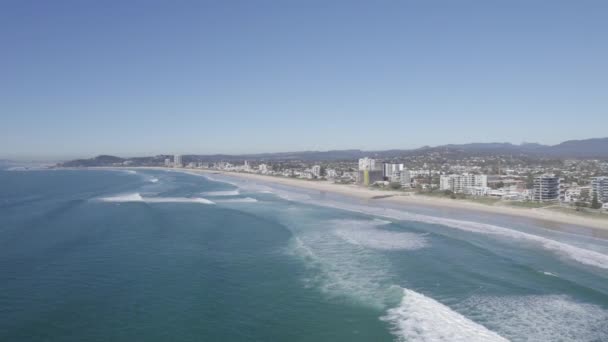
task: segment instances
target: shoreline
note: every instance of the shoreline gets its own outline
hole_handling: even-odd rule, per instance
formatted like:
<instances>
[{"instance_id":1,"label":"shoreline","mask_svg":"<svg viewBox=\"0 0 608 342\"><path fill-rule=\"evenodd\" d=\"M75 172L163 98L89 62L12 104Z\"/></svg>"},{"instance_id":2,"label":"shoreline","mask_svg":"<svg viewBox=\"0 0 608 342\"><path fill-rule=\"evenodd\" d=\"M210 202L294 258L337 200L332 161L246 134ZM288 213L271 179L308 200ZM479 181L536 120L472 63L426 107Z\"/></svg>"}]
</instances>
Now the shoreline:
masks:
<instances>
[{"instance_id":1,"label":"shoreline","mask_svg":"<svg viewBox=\"0 0 608 342\"><path fill-rule=\"evenodd\" d=\"M494 214L524 218L542 222L549 229L564 231L552 225L561 224L583 228L592 229L594 236L608 239L608 219L586 217L536 208L525 208L488 205L469 201L440 198L388 190L375 190L355 185L346 185L330 183L326 181L312 181L256 174L198 169L181 169L158 167L131 167L131 169L148 169L180 172L184 173L217 174L283 185L303 189L329 193L365 200L375 201L379 204L384 202L400 206L415 205L430 208L463 210L474 213ZM117 169L109 167L101 167L98 169ZM567 231L572 233L571 229Z\"/></svg>"}]
</instances>

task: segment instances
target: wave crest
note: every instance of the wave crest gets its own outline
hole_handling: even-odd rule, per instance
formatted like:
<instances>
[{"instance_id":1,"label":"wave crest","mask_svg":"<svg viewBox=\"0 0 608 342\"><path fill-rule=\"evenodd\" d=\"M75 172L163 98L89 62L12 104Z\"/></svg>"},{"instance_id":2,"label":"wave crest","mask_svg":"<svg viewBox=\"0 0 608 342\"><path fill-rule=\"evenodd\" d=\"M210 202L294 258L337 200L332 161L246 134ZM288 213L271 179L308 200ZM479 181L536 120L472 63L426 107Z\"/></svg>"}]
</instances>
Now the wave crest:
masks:
<instances>
[{"instance_id":1,"label":"wave crest","mask_svg":"<svg viewBox=\"0 0 608 342\"><path fill-rule=\"evenodd\" d=\"M403 289L403 297L399 306L388 310L386 315L380 318L391 324L393 334L397 336L399 341L451 341L476 342L509 341L498 334L454 311L445 305L427 296L408 289Z\"/></svg>"},{"instance_id":2,"label":"wave crest","mask_svg":"<svg viewBox=\"0 0 608 342\"><path fill-rule=\"evenodd\" d=\"M174 197L143 197L138 193L132 193L134 194L129 194L107 197L100 198L99 200L105 202L134 202L157 203L189 203L212 204L216 204L212 201L208 200L204 198L196 198Z\"/></svg>"}]
</instances>

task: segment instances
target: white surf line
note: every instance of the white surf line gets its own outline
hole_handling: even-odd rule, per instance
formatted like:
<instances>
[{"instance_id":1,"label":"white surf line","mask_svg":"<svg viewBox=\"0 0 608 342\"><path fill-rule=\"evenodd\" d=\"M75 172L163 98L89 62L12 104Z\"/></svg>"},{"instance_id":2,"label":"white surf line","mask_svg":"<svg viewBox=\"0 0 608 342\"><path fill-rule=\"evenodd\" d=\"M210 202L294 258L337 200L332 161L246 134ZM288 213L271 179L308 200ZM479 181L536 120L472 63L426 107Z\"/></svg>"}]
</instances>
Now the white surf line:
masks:
<instances>
[{"instance_id":1,"label":"white surf line","mask_svg":"<svg viewBox=\"0 0 608 342\"><path fill-rule=\"evenodd\" d=\"M559 255L566 256L582 264L596 267L604 269L608 269L608 255L591 250L585 249L547 238L507 228L489 224L443 218L411 213L394 209L388 209L369 207L365 207L357 205L345 205L326 201L322 202L305 202L310 204L329 207L391 219L420 222L422 223L435 224L470 232L505 237L515 240L522 240L534 242L541 245L545 249L549 250Z\"/></svg>"},{"instance_id":2,"label":"white surf line","mask_svg":"<svg viewBox=\"0 0 608 342\"><path fill-rule=\"evenodd\" d=\"M214 201L217 203L254 203L258 202L258 200L254 198L248 197L244 197L246 198L238 198L224 199L220 199Z\"/></svg>"},{"instance_id":3,"label":"white surf line","mask_svg":"<svg viewBox=\"0 0 608 342\"><path fill-rule=\"evenodd\" d=\"M190 203L211 204L215 204L214 202L204 198L196 198L174 197L143 197L138 193L133 193L131 194L127 194L107 197L99 198L100 201L105 202L134 202L157 203Z\"/></svg>"},{"instance_id":4,"label":"white surf line","mask_svg":"<svg viewBox=\"0 0 608 342\"><path fill-rule=\"evenodd\" d=\"M235 190L229 190L217 191L213 191L203 192L202 195L207 196L219 197L224 196L235 196L240 195L240 191L237 189Z\"/></svg>"}]
</instances>

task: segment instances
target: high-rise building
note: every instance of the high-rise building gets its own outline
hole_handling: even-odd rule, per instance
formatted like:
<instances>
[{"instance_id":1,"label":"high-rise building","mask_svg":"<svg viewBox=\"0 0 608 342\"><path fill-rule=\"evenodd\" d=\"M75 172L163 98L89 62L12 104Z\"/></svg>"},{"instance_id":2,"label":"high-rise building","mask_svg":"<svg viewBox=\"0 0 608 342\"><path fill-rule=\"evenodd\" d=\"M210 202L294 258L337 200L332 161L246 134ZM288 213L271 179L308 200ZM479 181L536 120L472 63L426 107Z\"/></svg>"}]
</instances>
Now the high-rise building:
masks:
<instances>
[{"instance_id":1,"label":"high-rise building","mask_svg":"<svg viewBox=\"0 0 608 342\"><path fill-rule=\"evenodd\" d=\"M177 154L175 155L174 156L174 162L173 166L176 167L182 167L182 156Z\"/></svg>"},{"instance_id":2,"label":"high-rise building","mask_svg":"<svg viewBox=\"0 0 608 342\"><path fill-rule=\"evenodd\" d=\"M472 191L478 188L487 188L487 175L478 175L465 173L461 175L442 175L440 178L440 190L449 190L455 193L478 193L478 191Z\"/></svg>"},{"instance_id":3,"label":"high-rise building","mask_svg":"<svg viewBox=\"0 0 608 342\"><path fill-rule=\"evenodd\" d=\"M164 164L166 167L170 167L172 164L170 159L169 158L165 158L164 163Z\"/></svg>"},{"instance_id":4,"label":"high-rise building","mask_svg":"<svg viewBox=\"0 0 608 342\"><path fill-rule=\"evenodd\" d=\"M383 176L387 179L392 182L399 182L400 176L401 171L404 169L404 164L400 163L401 164L389 163L384 163L383 166Z\"/></svg>"},{"instance_id":5,"label":"high-rise building","mask_svg":"<svg viewBox=\"0 0 608 342\"><path fill-rule=\"evenodd\" d=\"M598 201L604 203L608 203L608 177L594 177L591 181L591 198L597 195Z\"/></svg>"},{"instance_id":6,"label":"high-rise building","mask_svg":"<svg viewBox=\"0 0 608 342\"><path fill-rule=\"evenodd\" d=\"M535 177L533 184L534 185L533 192L533 200L539 202L545 202L558 201L560 194L560 182L559 178L554 175L548 174Z\"/></svg>"},{"instance_id":7,"label":"high-rise building","mask_svg":"<svg viewBox=\"0 0 608 342\"><path fill-rule=\"evenodd\" d=\"M358 173L357 181L359 184L368 186L373 184L376 182L383 181L383 171L381 170L360 170Z\"/></svg>"},{"instance_id":8,"label":"high-rise building","mask_svg":"<svg viewBox=\"0 0 608 342\"><path fill-rule=\"evenodd\" d=\"M312 175L318 178L322 177L321 176L321 166L319 165L314 165L311 169L311 171Z\"/></svg>"},{"instance_id":9,"label":"high-rise building","mask_svg":"<svg viewBox=\"0 0 608 342\"><path fill-rule=\"evenodd\" d=\"M410 188L411 186L411 178L410 171L405 169L400 172L400 182L402 187L405 188Z\"/></svg>"},{"instance_id":10,"label":"high-rise building","mask_svg":"<svg viewBox=\"0 0 608 342\"><path fill-rule=\"evenodd\" d=\"M376 160L365 157L367 158L363 158L359 159L359 171L365 171L365 170L369 171L374 170L376 169L375 165L375 161Z\"/></svg>"}]
</instances>

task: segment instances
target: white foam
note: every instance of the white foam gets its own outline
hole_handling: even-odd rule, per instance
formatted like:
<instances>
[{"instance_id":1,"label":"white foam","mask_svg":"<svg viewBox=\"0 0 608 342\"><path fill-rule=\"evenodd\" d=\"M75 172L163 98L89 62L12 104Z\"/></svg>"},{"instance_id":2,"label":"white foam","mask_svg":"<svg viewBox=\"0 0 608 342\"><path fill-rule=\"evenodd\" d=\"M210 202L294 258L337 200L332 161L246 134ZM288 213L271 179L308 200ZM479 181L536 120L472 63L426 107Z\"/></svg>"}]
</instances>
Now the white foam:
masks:
<instances>
[{"instance_id":1,"label":"white foam","mask_svg":"<svg viewBox=\"0 0 608 342\"><path fill-rule=\"evenodd\" d=\"M528 296L506 296L502 297L490 296L475 296L460 304L459 307L473 317L477 316L484 320L484 324L492 327L503 336L514 340L539 341L608 341L608 311L596 305L578 302L565 295L530 295Z\"/></svg>"},{"instance_id":2,"label":"white foam","mask_svg":"<svg viewBox=\"0 0 608 342\"><path fill-rule=\"evenodd\" d=\"M542 271L541 273L548 276L557 277L557 275L553 273L545 271Z\"/></svg>"},{"instance_id":3,"label":"white foam","mask_svg":"<svg viewBox=\"0 0 608 342\"><path fill-rule=\"evenodd\" d=\"M390 275L387 269L391 266L386 259L367 249L360 249L332 236L330 232L317 231L296 235L291 241L288 251L291 255L301 258L305 266L311 271L303 278L304 286L309 287L315 287L322 293L330 298L346 298L361 305L368 306L378 310L384 310L388 301L394 302L387 291L387 287L390 282Z\"/></svg>"},{"instance_id":4,"label":"white foam","mask_svg":"<svg viewBox=\"0 0 608 342\"><path fill-rule=\"evenodd\" d=\"M151 178L147 180L152 183L156 183L160 180L157 178Z\"/></svg>"},{"instance_id":5,"label":"white foam","mask_svg":"<svg viewBox=\"0 0 608 342\"><path fill-rule=\"evenodd\" d=\"M240 194L239 190L238 189L236 190L216 191L205 192L201 193L206 196L220 197L223 196L236 196Z\"/></svg>"},{"instance_id":6,"label":"white foam","mask_svg":"<svg viewBox=\"0 0 608 342\"><path fill-rule=\"evenodd\" d=\"M498 236L520 241L532 242L538 244L545 249L549 250L561 256L564 256L583 264L600 268L608 269L608 255L595 251L579 247L547 238L507 228L489 224L416 214L399 210L357 205L353 204L346 204L329 201L317 201L316 204L383 217L400 220L420 222L430 224L436 224L469 232Z\"/></svg>"},{"instance_id":7,"label":"white foam","mask_svg":"<svg viewBox=\"0 0 608 342\"><path fill-rule=\"evenodd\" d=\"M379 220L334 220L329 223L334 227L333 233L345 241L351 244L373 249L384 250L415 250L423 248L428 245L428 241L423 235L407 232L401 232L385 230L380 227L389 224L392 222Z\"/></svg>"},{"instance_id":8,"label":"white foam","mask_svg":"<svg viewBox=\"0 0 608 342\"><path fill-rule=\"evenodd\" d=\"M149 198L144 198L144 202L149 203L192 203L211 204L215 204L214 202L204 198L195 198L173 197L147 197Z\"/></svg>"},{"instance_id":9,"label":"white foam","mask_svg":"<svg viewBox=\"0 0 608 342\"><path fill-rule=\"evenodd\" d=\"M399 341L451 341L475 342L508 341L498 334L454 311L447 306L435 300L424 295L408 289L403 289L403 297L399 306L388 310L386 315L381 319L390 323L392 328L392 332L397 336Z\"/></svg>"},{"instance_id":10,"label":"white foam","mask_svg":"<svg viewBox=\"0 0 608 342\"><path fill-rule=\"evenodd\" d=\"M125 170L126 173L131 174L137 174L137 172L133 170Z\"/></svg>"},{"instance_id":11,"label":"white foam","mask_svg":"<svg viewBox=\"0 0 608 342\"><path fill-rule=\"evenodd\" d=\"M551 251L559 255L566 256L580 263L605 269L608 269L608 255L595 251L582 248L540 236L498 226L487 224L434 217L406 213L407 220L438 224L449 227L471 232L494 235L519 240L534 242Z\"/></svg>"},{"instance_id":12,"label":"white foam","mask_svg":"<svg viewBox=\"0 0 608 342\"><path fill-rule=\"evenodd\" d=\"M131 194L127 194L115 196L101 198L98 200L105 202L143 202L143 200L142 196L138 193L135 193Z\"/></svg>"},{"instance_id":13,"label":"white foam","mask_svg":"<svg viewBox=\"0 0 608 342\"><path fill-rule=\"evenodd\" d=\"M216 204L212 201L208 200L204 198L196 198L174 197L143 197L138 193L131 194L127 194L115 196L101 198L98 200L105 202L134 202L157 203L191 203L212 204Z\"/></svg>"},{"instance_id":14,"label":"white foam","mask_svg":"<svg viewBox=\"0 0 608 342\"><path fill-rule=\"evenodd\" d=\"M258 200L254 198L248 197L244 198L235 198L227 199L215 200L216 203L254 203L258 202Z\"/></svg>"}]
</instances>

